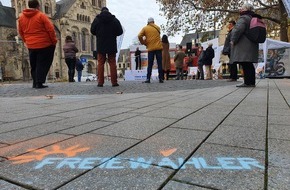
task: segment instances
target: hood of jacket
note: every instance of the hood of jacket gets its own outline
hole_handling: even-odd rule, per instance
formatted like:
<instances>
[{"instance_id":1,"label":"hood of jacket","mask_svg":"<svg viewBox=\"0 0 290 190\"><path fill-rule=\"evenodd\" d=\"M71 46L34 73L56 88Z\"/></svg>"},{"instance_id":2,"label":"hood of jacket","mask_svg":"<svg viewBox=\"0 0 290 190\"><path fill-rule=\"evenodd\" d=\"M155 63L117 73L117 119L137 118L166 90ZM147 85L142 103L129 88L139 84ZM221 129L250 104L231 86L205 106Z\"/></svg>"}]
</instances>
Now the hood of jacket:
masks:
<instances>
[{"instance_id":1,"label":"hood of jacket","mask_svg":"<svg viewBox=\"0 0 290 190\"><path fill-rule=\"evenodd\" d=\"M104 24L113 22L115 18L115 16L111 14L111 13L107 11L105 11L101 12L98 16L97 14L97 17L101 23L105 23Z\"/></svg>"},{"instance_id":2,"label":"hood of jacket","mask_svg":"<svg viewBox=\"0 0 290 190\"><path fill-rule=\"evenodd\" d=\"M22 14L26 16L27 17L32 17L36 15L39 11L38 9L32 9L31 8L23 10Z\"/></svg>"},{"instance_id":3,"label":"hood of jacket","mask_svg":"<svg viewBox=\"0 0 290 190\"><path fill-rule=\"evenodd\" d=\"M257 14L252 11L244 11L240 13L241 17L243 15L249 15L253 17L258 17L256 18L262 19L262 16L261 16Z\"/></svg>"}]
</instances>

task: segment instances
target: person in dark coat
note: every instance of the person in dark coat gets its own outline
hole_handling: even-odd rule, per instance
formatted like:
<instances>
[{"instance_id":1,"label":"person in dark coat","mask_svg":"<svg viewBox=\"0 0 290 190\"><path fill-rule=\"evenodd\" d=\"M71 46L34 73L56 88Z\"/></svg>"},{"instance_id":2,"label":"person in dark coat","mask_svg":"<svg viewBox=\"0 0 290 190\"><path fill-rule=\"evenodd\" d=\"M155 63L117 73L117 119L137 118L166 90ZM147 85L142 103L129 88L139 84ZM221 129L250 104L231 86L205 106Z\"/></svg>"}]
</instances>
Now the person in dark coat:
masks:
<instances>
[{"instance_id":1,"label":"person in dark coat","mask_svg":"<svg viewBox=\"0 0 290 190\"><path fill-rule=\"evenodd\" d=\"M203 64L205 65L206 73L206 80L212 80L212 60L215 56L214 49L212 48L213 44L211 43L209 43L207 48L206 49L204 53L203 60Z\"/></svg>"},{"instance_id":2,"label":"person in dark coat","mask_svg":"<svg viewBox=\"0 0 290 190\"><path fill-rule=\"evenodd\" d=\"M66 36L65 43L63 47L64 54L65 56L65 61L67 65L68 69L69 82L74 82L75 69L76 63L76 53L78 52L78 48L76 47L74 42L73 41L71 36Z\"/></svg>"},{"instance_id":3,"label":"person in dark coat","mask_svg":"<svg viewBox=\"0 0 290 190\"><path fill-rule=\"evenodd\" d=\"M245 34L248 28L251 18L252 17L260 17L261 19L261 16L254 13L253 11L254 9L252 5L247 3L243 5L240 11L240 18L238 19L236 24L231 33L231 54L230 63L240 64L242 67L244 75L244 83L240 85L237 85L237 87L254 87L255 85L255 68L253 64L258 62L259 44L248 39Z\"/></svg>"},{"instance_id":4,"label":"person in dark coat","mask_svg":"<svg viewBox=\"0 0 290 190\"><path fill-rule=\"evenodd\" d=\"M198 69L196 79L204 80L204 74L203 67L204 63L203 60L204 62L204 57L205 51L204 51L202 46L200 46L198 52L199 50L198 57Z\"/></svg>"},{"instance_id":5,"label":"person in dark coat","mask_svg":"<svg viewBox=\"0 0 290 190\"><path fill-rule=\"evenodd\" d=\"M97 48L98 70L98 87L103 87L104 81L104 66L107 58L110 66L111 82L113 87L118 86L117 79L116 55L117 51L117 36L123 35L123 30L121 24L117 18L109 12L108 7L103 7L100 14L98 14L91 25L91 29L90 30L92 34L96 36L97 40Z\"/></svg>"},{"instance_id":6,"label":"person in dark coat","mask_svg":"<svg viewBox=\"0 0 290 190\"><path fill-rule=\"evenodd\" d=\"M139 47L137 47L135 53L135 61L136 65L135 70L141 70L141 50L140 52Z\"/></svg>"},{"instance_id":7,"label":"person in dark coat","mask_svg":"<svg viewBox=\"0 0 290 190\"><path fill-rule=\"evenodd\" d=\"M184 59L186 56L186 55L182 49L182 45L178 45L178 50L175 55L174 58L175 65L176 69L176 80L180 80L179 79L183 80L184 75L183 68L184 63Z\"/></svg>"},{"instance_id":8,"label":"person in dark coat","mask_svg":"<svg viewBox=\"0 0 290 190\"><path fill-rule=\"evenodd\" d=\"M78 76L78 82L81 82L82 72L82 71L84 67L82 63L79 58L76 58L76 68Z\"/></svg>"},{"instance_id":9,"label":"person in dark coat","mask_svg":"<svg viewBox=\"0 0 290 190\"><path fill-rule=\"evenodd\" d=\"M229 20L228 27L228 32L227 36L225 40L224 47L222 51L223 56L224 55L227 55L229 58L230 59L231 46L230 42L231 36L231 32L236 23L235 21L231 20L230 22ZM237 64L233 63L231 64L229 64L230 76L228 82L238 81L237 80L238 76L237 75Z\"/></svg>"}]
</instances>

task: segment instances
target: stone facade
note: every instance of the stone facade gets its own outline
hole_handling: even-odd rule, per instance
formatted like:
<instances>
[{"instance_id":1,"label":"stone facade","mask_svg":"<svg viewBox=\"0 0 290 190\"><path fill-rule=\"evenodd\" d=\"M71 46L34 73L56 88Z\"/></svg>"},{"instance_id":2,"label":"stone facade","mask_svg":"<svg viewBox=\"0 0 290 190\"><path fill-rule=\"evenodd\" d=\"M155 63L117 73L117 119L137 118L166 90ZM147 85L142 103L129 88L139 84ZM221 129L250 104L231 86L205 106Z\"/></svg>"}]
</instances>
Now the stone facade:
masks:
<instances>
[{"instance_id":1,"label":"stone facade","mask_svg":"<svg viewBox=\"0 0 290 190\"><path fill-rule=\"evenodd\" d=\"M51 20L54 25L58 40L53 63L48 75L48 79L60 79L67 80L67 67L65 63L64 56L62 49L66 36L71 34L79 50L78 56L83 60L86 60L85 68L85 72L92 73L96 73L97 61L93 57L93 51L96 50L96 37L90 34L90 26L96 15L100 13L101 8L106 5L106 0L62 0L57 2L54 0L39 0L41 5L41 11L45 13ZM23 67L29 67L29 61L26 48L21 49L21 40L19 44L15 43L15 50L13 51L15 55L10 54L13 58L12 61L17 67L7 69L5 66L5 74L7 74L8 70L14 70L13 73L9 71L9 75L14 79L25 79ZM28 7L28 0L12 0L11 4L15 11L16 22L17 24L18 17L22 10ZM7 28L0 25L0 40L7 40L7 36L13 35L12 40L17 34L16 28ZM9 66L14 64L5 64ZM0 53L0 60L1 58L1 51ZM29 70L29 68L25 68Z\"/></svg>"}]
</instances>

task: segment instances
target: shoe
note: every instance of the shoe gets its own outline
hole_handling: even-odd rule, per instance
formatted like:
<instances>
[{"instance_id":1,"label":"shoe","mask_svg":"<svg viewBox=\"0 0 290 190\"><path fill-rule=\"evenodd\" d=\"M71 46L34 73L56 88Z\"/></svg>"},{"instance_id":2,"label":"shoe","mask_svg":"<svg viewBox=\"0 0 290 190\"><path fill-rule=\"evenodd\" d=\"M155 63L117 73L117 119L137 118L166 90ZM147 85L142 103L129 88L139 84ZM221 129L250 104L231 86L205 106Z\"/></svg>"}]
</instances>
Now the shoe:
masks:
<instances>
[{"instance_id":1,"label":"shoe","mask_svg":"<svg viewBox=\"0 0 290 190\"><path fill-rule=\"evenodd\" d=\"M238 80L236 79L228 79L227 82L236 82Z\"/></svg>"},{"instance_id":2,"label":"shoe","mask_svg":"<svg viewBox=\"0 0 290 190\"><path fill-rule=\"evenodd\" d=\"M147 80L142 83L150 83L150 80Z\"/></svg>"},{"instance_id":3,"label":"shoe","mask_svg":"<svg viewBox=\"0 0 290 190\"><path fill-rule=\"evenodd\" d=\"M244 84L236 85L236 87L255 87L257 85L249 85L242 83Z\"/></svg>"},{"instance_id":4,"label":"shoe","mask_svg":"<svg viewBox=\"0 0 290 190\"><path fill-rule=\"evenodd\" d=\"M160 79L159 82L160 83L164 83L164 81Z\"/></svg>"},{"instance_id":5,"label":"shoe","mask_svg":"<svg viewBox=\"0 0 290 190\"><path fill-rule=\"evenodd\" d=\"M47 88L49 86L45 85L44 85L41 83L37 84L36 84L35 88L38 89Z\"/></svg>"},{"instance_id":6,"label":"shoe","mask_svg":"<svg viewBox=\"0 0 290 190\"><path fill-rule=\"evenodd\" d=\"M103 84L98 84L97 87L103 87Z\"/></svg>"},{"instance_id":7,"label":"shoe","mask_svg":"<svg viewBox=\"0 0 290 190\"><path fill-rule=\"evenodd\" d=\"M120 85L117 83L115 84L113 84L112 87L116 87Z\"/></svg>"}]
</instances>

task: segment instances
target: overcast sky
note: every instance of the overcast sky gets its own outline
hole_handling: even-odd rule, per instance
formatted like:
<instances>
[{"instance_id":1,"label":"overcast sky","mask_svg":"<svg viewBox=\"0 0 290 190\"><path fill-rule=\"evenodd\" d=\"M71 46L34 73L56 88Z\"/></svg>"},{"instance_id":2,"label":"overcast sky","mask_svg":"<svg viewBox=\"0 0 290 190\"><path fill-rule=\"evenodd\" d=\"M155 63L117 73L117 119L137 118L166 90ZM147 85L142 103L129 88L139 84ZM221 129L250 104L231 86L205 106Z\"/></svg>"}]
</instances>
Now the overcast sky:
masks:
<instances>
[{"instance_id":1,"label":"overcast sky","mask_svg":"<svg viewBox=\"0 0 290 190\"><path fill-rule=\"evenodd\" d=\"M132 1L126 0L107 0L107 6L112 14L113 14L118 18L125 29L125 33L122 48L127 48L131 45L133 41L137 36L139 32L147 23L148 17L153 17L155 20L155 24L159 25L167 23L166 22L165 18L159 15L159 6L157 5L155 0L130 0ZM173 43L180 43L182 39L182 36L169 37L169 41ZM0 0L4 6L11 6L11 0ZM160 34L163 35L163 32Z\"/></svg>"}]
</instances>

